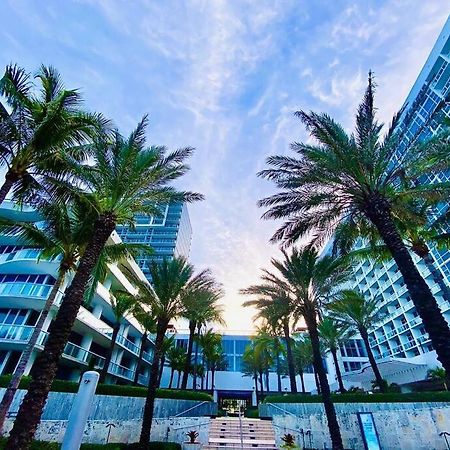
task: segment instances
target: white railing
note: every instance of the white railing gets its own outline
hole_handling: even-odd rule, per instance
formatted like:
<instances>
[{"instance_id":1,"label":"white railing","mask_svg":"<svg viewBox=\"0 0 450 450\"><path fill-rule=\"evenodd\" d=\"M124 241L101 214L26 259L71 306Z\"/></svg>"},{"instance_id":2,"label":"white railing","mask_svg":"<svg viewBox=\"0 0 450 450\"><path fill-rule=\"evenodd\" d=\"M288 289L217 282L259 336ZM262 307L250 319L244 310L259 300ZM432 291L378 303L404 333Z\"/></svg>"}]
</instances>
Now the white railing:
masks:
<instances>
[{"instance_id":1,"label":"white railing","mask_svg":"<svg viewBox=\"0 0 450 450\"><path fill-rule=\"evenodd\" d=\"M22 325L18 325L2 324L0 327L0 341L14 341L20 343L26 343L30 338L33 332L34 328L33 326Z\"/></svg>"},{"instance_id":2,"label":"white railing","mask_svg":"<svg viewBox=\"0 0 450 450\"><path fill-rule=\"evenodd\" d=\"M51 285L30 283L28 282L2 282L0 285L0 296L24 296L44 299L47 297L52 287Z\"/></svg>"}]
</instances>

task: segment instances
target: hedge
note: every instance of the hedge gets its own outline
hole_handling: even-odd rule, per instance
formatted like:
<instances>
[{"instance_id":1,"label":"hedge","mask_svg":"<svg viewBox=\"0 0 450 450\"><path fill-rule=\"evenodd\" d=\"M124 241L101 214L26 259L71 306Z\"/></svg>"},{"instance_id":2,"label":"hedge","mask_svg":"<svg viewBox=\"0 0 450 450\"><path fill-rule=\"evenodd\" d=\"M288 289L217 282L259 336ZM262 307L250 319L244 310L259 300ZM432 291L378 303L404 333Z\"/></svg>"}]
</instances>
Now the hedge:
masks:
<instances>
[{"instance_id":1,"label":"hedge","mask_svg":"<svg viewBox=\"0 0 450 450\"><path fill-rule=\"evenodd\" d=\"M147 392L147 388L143 387L124 385L98 384L96 394L103 395L108 395L132 397L146 397ZM187 400L209 401L213 400L212 396L204 392L181 390L157 389L156 398L180 399ZM63 380L54 380L50 391L60 392L77 393L79 384L75 382ZM4 376L0 376L0 387L7 387L11 377L9 374ZM30 381L30 377L23 377L19 387L22 389L28 389Z\"/></svg>"},{"instance_id":2,"label":"hedge","mask_svg":"<svg viewBox=\"0 0 450 450\"><path fill-rule=\"evenodd\" d=\"M138 448L138 444L81 444L81 450L132 450ZM150 442L148 448L150 450L181 450L181 445L176 443L166 442ZM31 446L31 450L60 450L61 444L52 442L34 441ZM6 442L6 438L0 438L0 450L3 450Z\"/></svg>"},{"instance_id":3,"label":"hedge","mask_svg":"<svg viewBox=\"0 0 450 450\"><path fill-rule=\"evenodd\" d=\"M450 392L445 391L435 392L428 392L398 393L387 393L383 394L379 393L373 394L362 393L342 394L331 394L334 403L387 403L410 402L450 402ZM265 398L263 403L318 403L322 402L322 397L318 395L290 394L281 394L279 395L269 395Z\"/></svg>"}]
</instances>

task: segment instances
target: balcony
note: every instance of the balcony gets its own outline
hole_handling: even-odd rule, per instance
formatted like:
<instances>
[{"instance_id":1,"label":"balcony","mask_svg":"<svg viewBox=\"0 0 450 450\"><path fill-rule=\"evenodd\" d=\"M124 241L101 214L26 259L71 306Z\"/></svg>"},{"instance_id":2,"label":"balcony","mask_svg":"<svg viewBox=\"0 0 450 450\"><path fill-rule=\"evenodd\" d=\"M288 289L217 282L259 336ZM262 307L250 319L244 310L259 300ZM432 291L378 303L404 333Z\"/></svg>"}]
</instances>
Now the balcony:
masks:
<instances>
[{"instance_id":1,"label":"balcony","mask_svg":"<svg viewBox=\"0 0 450 450\"><path fill-rule=\"evenodd\" d=\"M385 350L387 351L383 351L380 355L380 356L379 360L380 359L386 358L392 356L392 351L390 350Z\"/></svg>"},{"instance_id":2,"label":"balcony","mask_svg":"<svg viewBox=\"0 0 450 450\"><path fill-rule=\"evenodd\" d=\"M407 350L417 346L417 344L414 340L410 340L403 344L404 349Z\"/></svg>"},{"instance_id":3,"label":"balcony","mask_svg":"<svg viewBox=\"0 0 450 450\"><path fill-rule=\"evenodd\" d=\"M151 364L153 361L153 352L148 352L144 351L143 354L142 359L147 362Z\"/></svg>"},{"instance_id":4,"label":"balcony","mask_svg":"<svg viewBox=\"0 0 450 450\"><path fill-rule=\"evenodd\" d=\"M23 298L23 296L41 299L46 299L52 287L51 285L34 283L26 282L19 282L15 281L13 282L6 282L0 283L0 296L15 297Z\"/></svg>"},{"instance_id":5,"label":"balcony","mask_svg":"<svg viewBox=\"0 0 450 450\"><path fill-rule=\"evenodd\" d=\"M429 336L424 335L417 337L417 341L422 344L422 343L429 342L430 340Z\"/></svg>"},{"instance_id":6,"label":"balcony","mask_svg":"<svg viewBox=\"0 0 450 450\"><path fill-rule=\"evenodd\" d=\"M34 328L33 326L19 325L2 324L0 327L0 342L6 342L27 343L31 336L33 332Z\"/></svg>"},{"instance_id":7,"label":"balcony","mask_svg":"<svg viewBox=\"0 0 450 450\"><path fill-rule=\"evenodd\" d=\"M407 323L402 324L399 328L398 326L397 331L399 334L410 329L410 325Z\"/></svg>"},{"instance_id":8,"label":"balcony","mask_svg":"<svg viewBox=\"0 0 450 450\"><path fill-rule=\"evenodd\" d=\"M115 363L111 362L109 366L108 372L112 374L129 380L132 381L134 380L134 371L128 368Z\"/></svg>"},{"instance_id":9,"label":"balcony","mask_svg":"<svg viewBox=\"0 0 450 450\"><path fill-rule=\"evenodd\" d=\"M398 345L392 349L392 354L398 354L396 353L404 352L403 346L400 344Z\"/></svg>"}]
</instances>

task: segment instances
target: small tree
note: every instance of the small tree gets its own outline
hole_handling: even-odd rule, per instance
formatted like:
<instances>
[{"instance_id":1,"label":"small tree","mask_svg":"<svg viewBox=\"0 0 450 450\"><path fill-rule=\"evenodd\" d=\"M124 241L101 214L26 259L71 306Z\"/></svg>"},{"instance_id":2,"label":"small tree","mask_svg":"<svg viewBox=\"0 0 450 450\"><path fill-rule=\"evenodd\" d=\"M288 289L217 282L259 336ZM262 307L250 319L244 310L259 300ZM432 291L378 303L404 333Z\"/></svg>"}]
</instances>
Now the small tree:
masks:
<instances>
[{"instance_id":1,"label":"small tree","mask_svg":"<svg viewBox=\"0 0 450 450\"><path fill-rule=\"evenodd\" d=\"M387 385L380 372L371 349L368 334L370 329L382 319L382 314L379 308L379 303L377 299L373 298L366 298L359 291L343 290L338 299L327 305L331 315L340 324L359 333L364 343L370 364L374 373L377 385L382 392L387 392Z\"/></svg>"},{"instance_id":2,"label":"small tree","mask_svg":"<svg viewBox=\"0 0 450 450\"><path fill-rule=\"evenodd\" d=\"M435 380L441 382L445 390L448 391L448 378L445 370L441 367L437 367L429 370L427 376L428 379Z\"/></svg>"},{"instance_id":3,"label":"small tree","mask_svg":"<svg viewBox=\"0 0 450 450\"><path fill-rule=\"evenodd\" d=\"M330 351L332 356L340 392L342 393L346 392L343 382L337 354L339 347L349 340L351 335L349 328L351 327L339 323L329 317L325 317L318 326L320 337L326 350Z\"/></svg>"},{"instance_id":4,"label":"small tree","mask_svg":"<svg viewBox=\"0 0 450 450\"><path fill-rule=\"evenodd\" d=\"M313 358L311 342L308 336L302 335L299 339L294 341L295 343L293 347L293 354L294 362L296 370L300 377L302 388L302 392L305 393L306 392L304 378L304 374L306 369L313 364Z\"/></svg>"}]
</instances>

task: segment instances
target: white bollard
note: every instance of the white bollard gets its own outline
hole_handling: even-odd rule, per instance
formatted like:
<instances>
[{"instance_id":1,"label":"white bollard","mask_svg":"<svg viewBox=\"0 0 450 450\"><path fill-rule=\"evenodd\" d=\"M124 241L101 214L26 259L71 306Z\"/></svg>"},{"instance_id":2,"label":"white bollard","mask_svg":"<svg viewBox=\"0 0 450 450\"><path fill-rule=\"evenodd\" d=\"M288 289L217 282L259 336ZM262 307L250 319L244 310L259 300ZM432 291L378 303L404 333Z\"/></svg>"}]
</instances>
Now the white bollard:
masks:
<instances>
[{"instance_id":1,"label":"white bollard","mask_svg":"<svg viewBox=\"0 0 450 450\"><path fill-rule=\"evenodd\" d=\"M83 374L79 387L79 389L71 409L67 427L62 445L61 450L79 450L81 445L84 431L88 417L92 407L95 392L99 378L99 374L94 371L88 371Z\"/></svg>"}]
</instances>

